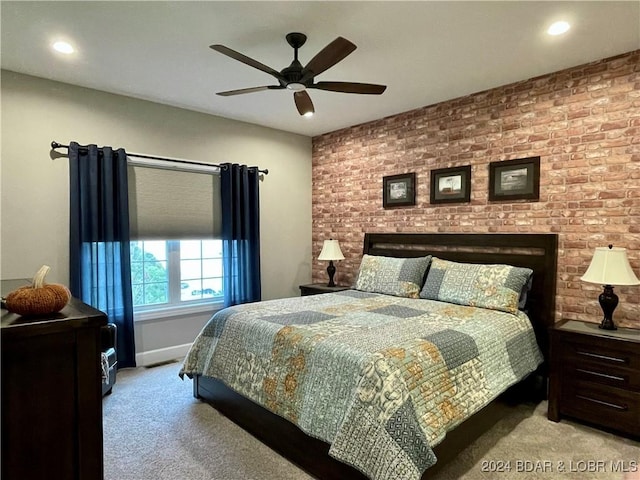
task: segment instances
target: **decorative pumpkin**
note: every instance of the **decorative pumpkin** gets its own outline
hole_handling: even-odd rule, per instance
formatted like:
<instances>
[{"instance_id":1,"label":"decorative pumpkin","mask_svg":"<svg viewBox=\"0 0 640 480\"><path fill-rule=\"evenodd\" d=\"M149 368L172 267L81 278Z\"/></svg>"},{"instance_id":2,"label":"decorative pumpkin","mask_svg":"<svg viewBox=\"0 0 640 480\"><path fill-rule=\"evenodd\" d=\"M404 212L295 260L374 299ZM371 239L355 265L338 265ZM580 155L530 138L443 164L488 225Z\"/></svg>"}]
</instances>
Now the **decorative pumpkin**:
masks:
<instances>
[{"instance_id":1,"label":"decorative pumpkin","mask_svg":"<svg viewBox=\"0 0 640 480\"><path fill-rule=\"evenodd\" d=\"M33 278L32 285L21 287L8 294L5 300L6 308L10 311L22 315L39 315L52 313L60 311L68 302L71 297L69 290L64 285L58 284L47 284L43 281L50 269L48 265L43 265Z\"/></svg>"}]
</instances>

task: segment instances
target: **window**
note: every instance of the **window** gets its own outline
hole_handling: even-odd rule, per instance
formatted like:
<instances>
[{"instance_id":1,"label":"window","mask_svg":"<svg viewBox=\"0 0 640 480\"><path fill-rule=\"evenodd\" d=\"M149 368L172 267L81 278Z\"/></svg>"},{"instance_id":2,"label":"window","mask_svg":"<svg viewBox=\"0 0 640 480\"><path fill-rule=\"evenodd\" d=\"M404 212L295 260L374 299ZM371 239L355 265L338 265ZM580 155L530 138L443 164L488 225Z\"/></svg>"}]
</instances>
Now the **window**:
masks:
<instances>
[{"instance_id":1,"label":"window","mask_svg":"<svg viewBox=\"0 0 640 480\"><path fill-rule=\"evenodd\" d=\"M157 162L130 162L128 166L131 246L131 259L133 299L136 321L215 309L223 304L220 178L217 169L185 167L166 169Z\"/></svg>"},{"instance_id":2,"label":"window","mask_svg":"<svg viewBox=\"0 0 640 480\"><path fill-rule=\"evenodd\" d=\"M223 300L222 265L222 240L139 240L131 242L131 271L134 308L139 311L207 303Z\"/></svg>"}]
</instances>

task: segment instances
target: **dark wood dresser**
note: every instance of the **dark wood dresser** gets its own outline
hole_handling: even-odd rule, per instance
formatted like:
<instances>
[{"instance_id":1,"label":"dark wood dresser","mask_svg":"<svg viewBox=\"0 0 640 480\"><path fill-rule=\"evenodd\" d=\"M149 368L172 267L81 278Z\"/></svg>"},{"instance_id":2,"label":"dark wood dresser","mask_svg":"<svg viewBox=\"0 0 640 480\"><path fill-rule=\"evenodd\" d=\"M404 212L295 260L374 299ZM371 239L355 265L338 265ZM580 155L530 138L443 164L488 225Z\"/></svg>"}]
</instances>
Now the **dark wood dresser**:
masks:
<instances>
[{"instance_id":1,"label":"dark wood dresser","mask_svg":"<svg viewBox=\"0 0 640 480\"><path fill-rule=\"evenodd\" d=\"M107 315L73 298L60 313L39 317L22 317L2 309L1 326L1 384L2 458L1 475L3 480L103 480L102 403L100 353L100 327L107 324ZM26 282L2 281L3 295Z\"/></svg>"},{"instance_id":2,"label":"dark wood dresser","mask_svg":"<svg viewBox=\"0 0 640 480\"><path fill-rule=\"evenodd\" d=\"M548 419L558 422L562 416L569 416L597 426L608 428L635 437L640 437L640 330L620 328L614 331L598 329L598 324L570 320L558 323L551 330L551 370L550 375Z\"/></svg>"}]
</instances>

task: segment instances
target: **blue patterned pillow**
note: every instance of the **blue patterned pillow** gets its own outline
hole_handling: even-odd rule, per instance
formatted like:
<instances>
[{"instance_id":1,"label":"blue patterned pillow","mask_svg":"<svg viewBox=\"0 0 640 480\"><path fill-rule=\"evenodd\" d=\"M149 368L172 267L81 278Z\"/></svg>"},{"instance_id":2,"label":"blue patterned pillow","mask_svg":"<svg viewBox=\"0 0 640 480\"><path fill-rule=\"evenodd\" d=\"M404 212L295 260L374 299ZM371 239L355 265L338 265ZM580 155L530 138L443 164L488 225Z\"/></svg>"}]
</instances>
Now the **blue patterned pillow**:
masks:
<instances>
[{"instance_id":1,"label":"blue patterned pillow","mask_svg":"<svg viewBox=\"0 0 640 480\"><path fill-rule=\"evenodd\" d=\"M412 258L400 258L369 255L365 254L362 259L359 272L354 285L354 289L369 292L412 298L418 298L426 270L431 260L431 256Z\"/></svg>"},{"instance_id":2,"label":"blue patterned pillow","mask_svg":"<svg viewBox=\"0 0 640 480\"><path fill-rule=\"evenodd\" d=\"M434 257L425 283L420 293L421 298L429 299L514 313L518 311L521 292L533 273L531 269L504 265L490 265L458 263L440 259Z\"/></svg>"},{"instance_id":3,"label":"blue patterned pillow","mask_svg":"<svg viewBox=\"0 0 640 480\"><path fill-rule=\"evenodd\" d=\"M529 292L531 291L532 285L533 275L530 275L527 281L523 286L519 298L519 306L518 304L519 309L525 311L528 299Z\"/></svg>"}]
</instances>

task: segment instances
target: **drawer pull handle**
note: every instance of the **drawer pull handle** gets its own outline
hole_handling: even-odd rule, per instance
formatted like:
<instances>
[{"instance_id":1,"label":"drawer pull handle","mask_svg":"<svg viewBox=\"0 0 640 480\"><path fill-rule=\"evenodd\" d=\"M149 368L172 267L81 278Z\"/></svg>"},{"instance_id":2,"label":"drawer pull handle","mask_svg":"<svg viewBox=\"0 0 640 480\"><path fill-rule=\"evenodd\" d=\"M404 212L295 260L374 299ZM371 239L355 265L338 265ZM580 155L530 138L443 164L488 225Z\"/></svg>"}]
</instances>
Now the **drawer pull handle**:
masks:
<instances>
[{"instance_id":1,"label":"drawer pull handle","mask_svg":"<svg viewBox=\"0 0 640 480\"><path fill-rule=\"evenodd\" d=\"M576 371L608 379L613 380L624 382L626 382L626 378L618 376L601 373L583 369L577 368Z\"/></svg>"},{"instance_id":2,"label":"drawer pull handle","mask_svg":"<svg viewBox=\"0 0 640 480\"><path fill-rule=\"evenodd\" d=\"M619 410L623 411L627 411L628 409L628 405L620 405L614 404L607 402L580 395L576 395L576 397L581 399L602 405Z\"/></svg>"},{"instance_id":3,"label":"drawer pull handle","mask_svg":"<svg viewBox=\"0 0 640 480\"><path fill-rule=\"evenodd\" d=\"M604 360L615 362L628 364L629 362L628 358L622 358L614 357L587 352L582 351L578 350L577 353L580 355L591 357L599 359Z\"/></svg>"}]
</instances>

